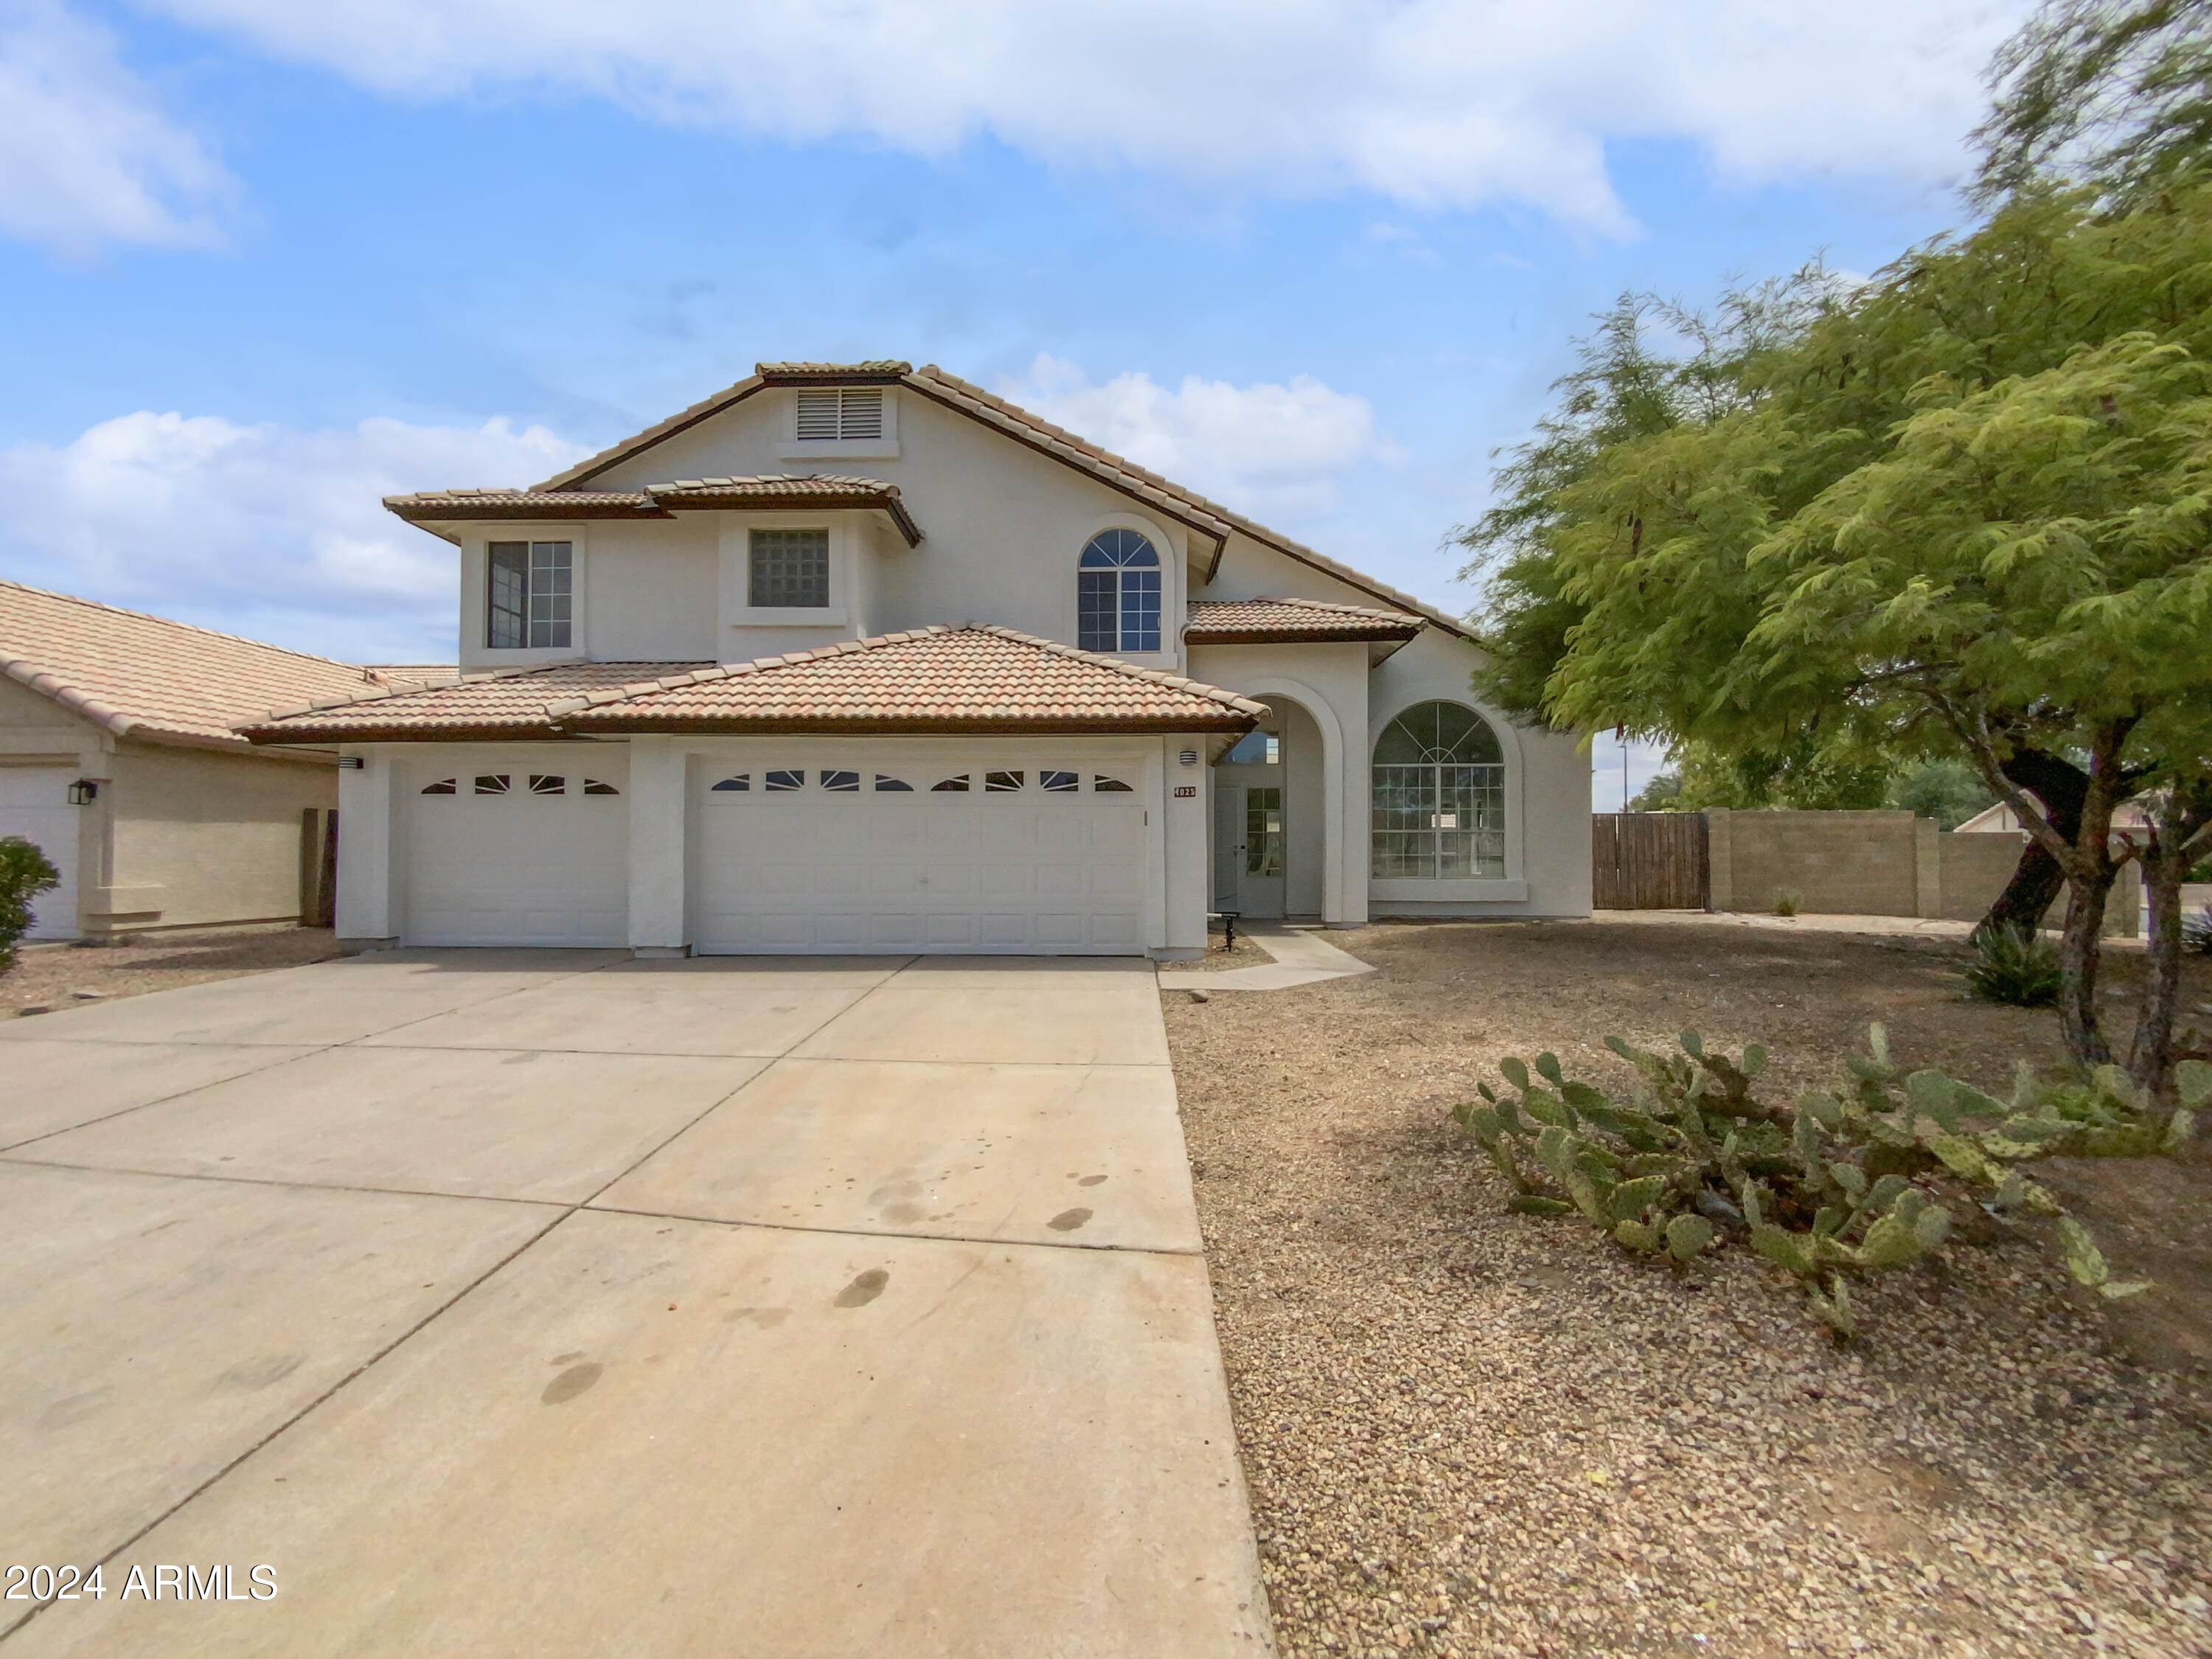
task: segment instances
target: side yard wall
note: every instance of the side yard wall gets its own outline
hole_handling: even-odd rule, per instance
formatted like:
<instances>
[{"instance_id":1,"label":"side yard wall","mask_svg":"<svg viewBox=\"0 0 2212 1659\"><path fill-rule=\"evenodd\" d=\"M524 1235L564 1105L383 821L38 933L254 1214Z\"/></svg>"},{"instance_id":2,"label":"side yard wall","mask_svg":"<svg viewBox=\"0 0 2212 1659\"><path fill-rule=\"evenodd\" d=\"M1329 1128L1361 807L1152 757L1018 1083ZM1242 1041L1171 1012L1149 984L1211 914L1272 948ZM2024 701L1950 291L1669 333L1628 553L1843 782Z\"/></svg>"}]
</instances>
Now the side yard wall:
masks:
<instances>
[{"instance_id":1,"label":"side yard wall","mask_svg":"<svg viewBox=\"0 0 2212 1659\"><path fill-rule=\"evenodd\" d=\"M1708 811L1711 905L1715 910L1765 911L1772 909L1778 892L1794 891L1803 911L1818 914L1917 916L1972 921L1980 919L2009 879L2027 837L2017 834L1949 834L1906 811ZM2123 873L2108 906L2107 933L2132 938L2140 930L2140 874L2131 864ZM2063 896L2047 923L2055 926L2063 912Z\"/></svg>"},{"instance_id":2,"label":"side yard wall","mask_svg":"<svg viewBox=\"0 0 2212 1659\"><path fill-rule=\"evenodd\" d=\"M103 881L103 915L88 902L87 931L105 932L298 919L302 903L302 818L304 809L334 810L337 798L337 770L333 765L209 750L122 744L110 759L112 863Z\"/></svg>"}]
</instances>

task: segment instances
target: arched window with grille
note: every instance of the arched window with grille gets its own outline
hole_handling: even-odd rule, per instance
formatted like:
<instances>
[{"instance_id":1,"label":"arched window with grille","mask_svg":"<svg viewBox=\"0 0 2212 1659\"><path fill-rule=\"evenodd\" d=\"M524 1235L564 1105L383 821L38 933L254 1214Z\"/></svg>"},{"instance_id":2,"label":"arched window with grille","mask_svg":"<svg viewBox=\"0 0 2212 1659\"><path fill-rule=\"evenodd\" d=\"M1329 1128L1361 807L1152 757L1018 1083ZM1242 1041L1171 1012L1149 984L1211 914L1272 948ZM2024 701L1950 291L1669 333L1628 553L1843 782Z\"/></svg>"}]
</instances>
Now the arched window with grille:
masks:
<instances>
[{"instance_id":1,"label":"arched window with grille","mask_svg":"<svg viewBox=\"0 0 2212 1659\"><path fill-rule=\"evenodd\" d=\"M1480 714L1457 703L1438 701L1416 704L1393 719L1376 744L1371 775L1371 871L1376 878L1503 878L1505 874L1505 771L1499 738Z\"/></svg>"},{"instance_id":2,"label":"arched window with grille","mask_svg":"<svg viewBox=\"0 0 2212 1659\"><path fill-rule=\"evenodd\" d=\"M1152 543L1137 531L1111 527L1091 538L1084 548L1079 562L1079 646L1084 650L1110 653L1119 652L1158 652L1161 647L1162 574L1160 557Z\"/></svg>"}]
</instances>

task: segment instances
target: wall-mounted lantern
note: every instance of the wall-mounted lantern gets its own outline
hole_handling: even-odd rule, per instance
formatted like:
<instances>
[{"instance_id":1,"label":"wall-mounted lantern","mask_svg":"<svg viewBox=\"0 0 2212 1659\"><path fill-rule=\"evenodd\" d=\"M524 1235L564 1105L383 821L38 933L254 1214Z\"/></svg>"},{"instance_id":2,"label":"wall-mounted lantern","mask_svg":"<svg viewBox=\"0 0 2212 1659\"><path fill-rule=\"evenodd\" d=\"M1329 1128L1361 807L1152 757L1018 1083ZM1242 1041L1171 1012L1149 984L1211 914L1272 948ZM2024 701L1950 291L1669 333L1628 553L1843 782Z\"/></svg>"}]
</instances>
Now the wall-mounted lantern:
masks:
<instances>
[{"instance_id":1,"label":"wall-mounted lantern","mask_svg":"<svg viewBox=\"0 0 2212 1659\"><path fill-rule=\"evenodd\" d=\"M97 798L99 787L97 781L87 779L80 779L70 783L67 788L66 797L68 804L74 805L87 805L94 803Z\"/></svg>"}]
</instances>

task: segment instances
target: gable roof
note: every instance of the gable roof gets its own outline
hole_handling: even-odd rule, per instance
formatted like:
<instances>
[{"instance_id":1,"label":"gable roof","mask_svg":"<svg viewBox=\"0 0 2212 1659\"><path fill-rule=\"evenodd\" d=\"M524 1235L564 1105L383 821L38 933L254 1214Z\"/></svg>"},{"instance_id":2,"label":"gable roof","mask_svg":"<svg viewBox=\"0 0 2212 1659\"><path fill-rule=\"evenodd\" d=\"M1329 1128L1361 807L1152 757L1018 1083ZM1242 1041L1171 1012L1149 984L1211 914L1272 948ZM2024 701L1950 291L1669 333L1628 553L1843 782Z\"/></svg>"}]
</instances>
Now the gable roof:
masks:
<instances>
[{"instance_id":1,"label":"gable roof","mask_svg":"<svg viewBox=\"0 0 2212 1659\"><path fill-rule=\"evenodd\" d=\"M459 488L384 497L383 506L395 515L417 524L453 521L596 520L672 517L675 510L742 507L757 509L848 507L879 509L888 516L910 546L919 545L923 533L902 502L898 487L883 480L845 476L780 474L685 480L651 484L632 491Z\"/></svg>"},{"instance_id":2,"label":"gable roof","mask_svg":"<svg viewBox=\"0 0 2212 1659\"><path fill-rule=\"evenodd\" d=\"M1291 597L1266 597L1240 601L1191 601L1185 637L1189 643L1222 644L1286 641L1402 641L1413 638L1425 623L1419 616Z\"/></svg>"},{"instance_id":3,"label":"gable roof","mask_svg":"<svg viewBox=\"0 0 2212 1659\"><path fill-rule=\"evenodd\" d=\"M98 725L117 738L240 750L248 746L232 728L275 703L343 696L388 683L374 671L168 619L0 580L0 672Z\"/></svg>"},{"instance_id":4,"label":"gable roof","mask_svg":"<svg viewBox=\"0 0 2212 1659\"><path fill-rule=\"evenodd\" d=\"M390 690L272 716L239 728L256 742L413 741L672 732L1009 734L1093 732L1243 732L1266 713L1264 705L1182 677L1137 666L997 626L969 623L896 633L741 664L569 663L462 681L432 689Z\"/></svg>"},{"instance_id":5,"label":"gable roof","mask_svg":"<svg viewBox=\"0 0 2212 1659\"><path fill-rule=\"evenodd\" d=\"M1212 577L1231 533L1238 533L1462 639L1474 637L1463 622L1254 521L930 364L917 370L903 362L873 360L852 365L763 363L750 375L532 487L537 492L566 492L744 401L768 386L788 384L890 384L902 386L943 407L962 414L1161 512L1213 544Z\"/></svg>"}]
</instances>

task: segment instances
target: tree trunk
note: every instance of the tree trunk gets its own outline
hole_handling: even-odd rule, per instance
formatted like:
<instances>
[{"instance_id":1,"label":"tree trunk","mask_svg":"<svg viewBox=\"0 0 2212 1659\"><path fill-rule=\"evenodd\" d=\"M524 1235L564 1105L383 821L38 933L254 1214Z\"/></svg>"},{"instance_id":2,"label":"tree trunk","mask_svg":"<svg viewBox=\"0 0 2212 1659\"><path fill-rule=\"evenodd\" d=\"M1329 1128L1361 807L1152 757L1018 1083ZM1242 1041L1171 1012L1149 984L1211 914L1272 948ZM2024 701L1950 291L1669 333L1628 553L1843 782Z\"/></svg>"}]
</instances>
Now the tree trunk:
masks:
<instances>
[{"instance_id":1,"label":"tree trunk","mask_svg":"<svg viewBox=\"0 0 2212 1659\"><path fill-rule=\"evenodd\" d=\"M1973 931L1976 937L2002 927L2033 933L2066 886L2066 875L2052 855L2033 838L2028 838L2008 884ZM2053 828L2069 842L2076 839L2089 781L2086 773L2062 758L2033 749L2021 748L2002 761L2000 769L2010 781L2039 798Z\"/></svg>"},{"instance_id":2,"label":"tree trunk","mask_svg":"<svg viewBox=\"0 0 2212 1659\"><path fill-rule=\"evenodd\" d=\"M2145 988L2131 1048L2130 1071L2136 1082L2154 1098L2170 1103L2175 1061L2174 1028L2179 1006L2182 954L2180 888L2201 847L2191 848L2191 840L2212 817L2212 790L2174 790L2160 807L2152 822L2149 846L2141 857L2149 918Z\"/></svg>"},{"instance_id":3,"label":"tree trunk","mask_svg":"<svg viewBox=\"0 0 2212 1659\"><path fill-rule=\"evenodd\" d=\"M2070 1058L2085 1069L2110 1062L2112 1055L2102 1033L2097 1006L2102 934L2106 900L2119 872L2107 854L2099 860L2094 873L2069 884L2069 902L2061 947L2062 985L2060 1000L2062 1035Z\"/></svg>"}]
</instances>

